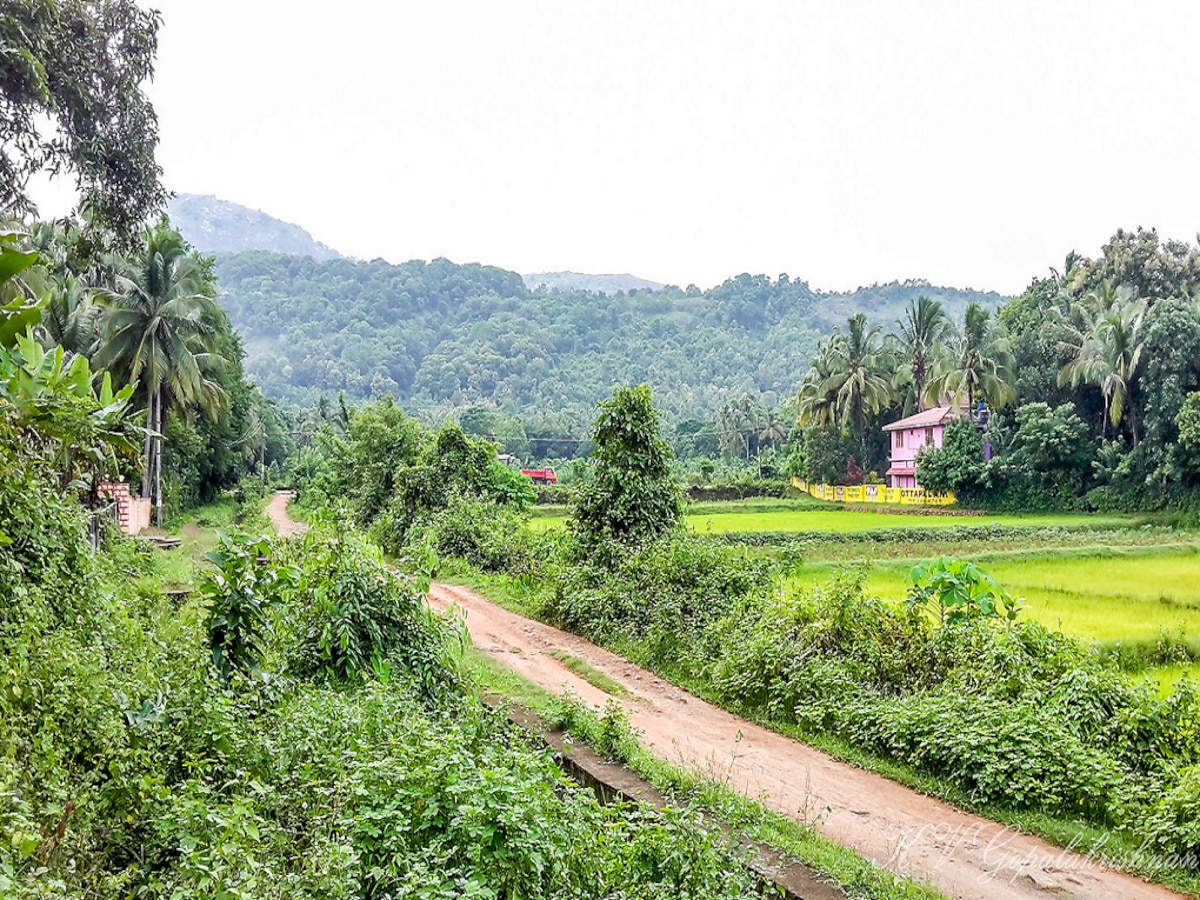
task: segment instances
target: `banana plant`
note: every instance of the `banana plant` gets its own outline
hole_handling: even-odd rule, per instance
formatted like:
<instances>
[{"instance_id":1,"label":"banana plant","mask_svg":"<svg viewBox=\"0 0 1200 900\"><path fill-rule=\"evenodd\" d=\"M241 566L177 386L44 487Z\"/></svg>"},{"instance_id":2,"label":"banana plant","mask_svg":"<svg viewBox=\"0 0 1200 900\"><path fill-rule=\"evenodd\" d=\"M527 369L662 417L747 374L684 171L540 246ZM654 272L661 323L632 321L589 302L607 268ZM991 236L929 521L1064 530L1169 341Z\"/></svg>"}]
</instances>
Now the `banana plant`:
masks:
<instances>
[{"instance_id":1,"label":"banana plant","mask_svg":"<svg viewBox=\"0 0 1200 900\"><path fill-rule=\"evenodd\" d=\"M17 336L13 346L0 347L0 397L10 405L12 419L25 452L58 470L63 488L87 489L118 472L121 459L136 461L140 454L140 442L146 433L132 404L133 386L114 391L110 375L106 371L97 392L88 359L75 355L68 363L62 346L45 351L28 327L24 334Z\"/></svg>"},{"instance_id":2,"label":"banana plant","mask_svg":"<svg viewBox=\"0 0 1200 900\"><path fill-rule=\"evenodd\" d=\"M0 226L0 347L11 347L18 336L39 323L45 298L29 299L23 296L23 291L15 290L21 283L15 278L18 274L36 263L38 259L38 253L22 248L28 236L22 231Z\"/></svg>"}]
</instances>

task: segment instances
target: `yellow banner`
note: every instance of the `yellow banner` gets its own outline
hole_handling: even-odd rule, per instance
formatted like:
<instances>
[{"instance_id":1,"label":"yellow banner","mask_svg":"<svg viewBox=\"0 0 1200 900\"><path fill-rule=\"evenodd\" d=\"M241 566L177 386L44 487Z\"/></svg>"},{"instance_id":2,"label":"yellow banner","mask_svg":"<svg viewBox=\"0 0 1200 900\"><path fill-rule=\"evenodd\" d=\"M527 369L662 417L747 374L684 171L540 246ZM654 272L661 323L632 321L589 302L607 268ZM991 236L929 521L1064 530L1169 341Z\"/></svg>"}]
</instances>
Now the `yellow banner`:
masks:
<instances>
[{"instance_id":1,"label":"yellow banner","mask_svg":"<svg viewBox=\"0 0 1200 900\"><path fill-rule=\"evenodd\" d=\"M794 477L792 483L794 487L809 494L817 499L838 502L857 503L876 503L898 505L919 505L944 506L953 504L955 500L953 492L937 493L918 488L894 488L883 485L867 485L845 486L809 483Z\"/></svg>"}]
</instances>

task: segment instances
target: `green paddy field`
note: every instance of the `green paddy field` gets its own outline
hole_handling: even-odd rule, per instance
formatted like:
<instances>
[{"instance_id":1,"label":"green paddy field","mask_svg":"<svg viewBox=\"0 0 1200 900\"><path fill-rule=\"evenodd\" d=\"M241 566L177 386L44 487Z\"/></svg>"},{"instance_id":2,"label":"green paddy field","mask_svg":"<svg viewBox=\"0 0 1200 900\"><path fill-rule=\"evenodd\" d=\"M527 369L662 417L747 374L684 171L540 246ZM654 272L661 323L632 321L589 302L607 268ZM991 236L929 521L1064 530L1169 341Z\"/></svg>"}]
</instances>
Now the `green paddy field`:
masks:
<instances>
[{"instance_id":1,"label":"green paddy field","mask_svg":"<svg viewBox=\"0 0 1200 900\"><path fill-rule=\"evenodd\" d=\"M867 593L897 603L906 596L905 578L916 561L940 554L975 560L1028 606L1024 614L1054 629L1099 642L1112 651L1164 660L1145 672L1165 685L1187 674L1200 682L1200 533L1145 525L1135 517L1075 514L970 516L879 511L803 500L704 504L690 507L686 524L699 533L800 533L817 538L801 546L802 560L787 579L795 588L819 584L848 568L863 570ZM929 540L879 541L880 533L892 529L929 529ZM948 528L973 529L991 525L1006 526L1005 535L992 540L984 534L949 533ZM562 515L542 515L531 519L530 527L539 529L563 527ZM772 552L769 544L755 552ZM820 532L831 536L829 541L820 540Z\"/></svg>"},{"instance_id":2,"label":"green paddy field","mask_svg":"<svg viewBox=\"0 0 1200 900\"><path fill-rule=\"evenodd\" d=\"M719 504L710 504L702 510L689 512L686 523L698 532L769 531L816 531L839 532L865 531L886 528L941 528L998 524L1007 526L1050 527L1057 526L1103 528L1127 526L1133 522L1132 517L1059 514L1055 515L992 515L974 516L903 513L850 508L842 509L829 504L827 508L790 508L780 505L750 504L738 509L738 503L720 504L731 508L727 511L708 511ZM535 516L531 521L531 527L538 528L562 527L564 516Z\"/></svg>"},{"instance_id":3,"label":"green paddy field","mask_svg":"<svg viewBox=\"0 0 1200 900\"><path fill-rule=\"evenodd\" d=\"M1194 646L1196 656L1200 657L1200 543L1162 548L1136 548L1064 553L1022 554L1013 559L976 557L977 561L1011 593L1024 599L1030 616L1052 628L1108 643L1155 640L1165 632L1181 635ZM861 563L866 573L867 592L883 599L900 600L906 596L905 579L912 565L912 560L882 560ZM816 562L803 564L791 579L795 585L815 584L829 579L845 565Z\"/></svg>"}]
</instances>

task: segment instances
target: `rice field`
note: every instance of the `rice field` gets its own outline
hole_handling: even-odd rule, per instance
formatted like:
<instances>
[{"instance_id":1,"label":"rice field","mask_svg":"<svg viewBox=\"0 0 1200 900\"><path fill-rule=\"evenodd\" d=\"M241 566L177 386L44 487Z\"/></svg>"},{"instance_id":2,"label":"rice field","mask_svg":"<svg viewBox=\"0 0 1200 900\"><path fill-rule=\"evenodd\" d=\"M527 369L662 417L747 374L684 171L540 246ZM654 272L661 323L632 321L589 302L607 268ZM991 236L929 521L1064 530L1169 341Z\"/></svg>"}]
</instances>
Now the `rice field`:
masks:
<instances>
[{"instance_id":1,"label":"rice field","mask_svg":"<svg viewBox=\"0 0 1200 900\"><path fill-rule=\"evenodd\" d=\"M1143 653L1162 644L1195 660L1200 659L1200 543L1153 548L1099 549L1093 553L1014 554L1010 559L981 557L976 561L1027 607L1023 614L1055 630L1099 642L1112 649ZM888 560L857 564L865 566L867 594L899 603L907 594L905 578L912 564L912 560ZM1200 682L1200 663L1183 663L1152 668L1145 673L1165 688L1186 675ZM816 584L831 578L841 566L831 563L804 564L790 580L795 587Z\"/></svg>"},{"instance_id":2,"label":"rice field","mask_svg":"<svg viewBox=\"0 0 1200 900\"><path fill-rule=\"evenodd\" d=\"M1193 636L1200 648L1200 546L1193 544L1167 548L1138 548L1130 551L1108 550L1094 554L1062 556L1052 552L1042 556L1021 555L1013 559L979 559L979 564L1011 593L1024 599L1028 608L1025 614L1056 630L1105 642L1154 639L1165 630ZM907 594L905 579L912 561L891 561L867 563L866 592L881 599L902 600ZM839 566L818 563L804 565L792 579L796 585L820 583L832 577Z\"/></svg>"},{"instance_id":3,"label":"rice field","mask_svg":"<svg viewBox=\"0 0 1200 900\"><path fill-rule=\"evenodd\" d=\"M1076 514L1036 515L986 515L982 516L922 515L836 507L831 504L826 508L761 508L754 506L727 512L700 512L687 515L687 525L700 533L735 532L807 531L848 532L892 528L943 528L997 524L1009 526L1045 527L1058 526L1086 528L1110 528L1131 525L1132 517ZM539 516L531 520L531 527L538 529L562 527L565 519L561 516Z\"/></svg>"},{"instance_id":4,"label":"rice field","mask_svg":"<svg viewBox=\"0 0 1200 900\"><path fill-rule=\"evenodd\" d=\"M822 583L847 566L863 566L867 594L899 603L907 594L905 578L916 560L942 554L974 559L1027 607L1023 615L1067 634L1142 653L1163 643L1200 661L1200 535L1163 528L1140 528L1134 517L1113 515L921 515L834 506L751 502L694 506L686 524L699 533L746 532L822 532L846 534L894 529L929 529L930 540L895 544L874 543L869 535L808 547L804 562L788 580L796 587ZM1029 541L1009 533L999 542L984 538L936 537L939 529L992 525L1030 528ZM1200 682L1200 663L1183 661L1146 671L1165 688L1185 674ZM563 516L534 517L530 526L538 529L563 527ZM1070 534L1049 535L1036 529L1069 528Z\"/></svg>"}]
</instances>

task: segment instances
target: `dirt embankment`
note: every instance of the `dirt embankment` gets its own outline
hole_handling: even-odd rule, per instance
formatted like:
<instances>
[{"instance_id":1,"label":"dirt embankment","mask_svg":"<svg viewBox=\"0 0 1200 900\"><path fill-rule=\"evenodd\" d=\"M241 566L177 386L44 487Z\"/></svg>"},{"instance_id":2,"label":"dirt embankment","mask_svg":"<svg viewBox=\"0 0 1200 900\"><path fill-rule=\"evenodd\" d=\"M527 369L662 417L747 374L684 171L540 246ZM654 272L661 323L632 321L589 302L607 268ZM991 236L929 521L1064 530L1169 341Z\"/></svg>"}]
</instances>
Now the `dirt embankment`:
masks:
<instances>
[{"instance_id":1,"label":"dirt embankment","mask_svg":"<svg viewBox=\"0 0 1200 900\"><path fill-rule=\"evenodd\" d=\"M932 885L951 896L961 898L1097 898L1101 900L1163 900L1182 896L1131 876L1104 868L1089 858L969 814L869 772L842 763L806 745L777 734L710 705L621 658L582 639L499 608L468 589L436 584L430 594L432 606L461 609L474 644L539 686L558 693L566 689L600 707L609 696L568 670L550 651L559 650L582 659L622 685L631 694L621 702L649 749L672 763L700 771L783 814L815 824L822 833L884 867Z\"/></svg>"}]
</instances>

